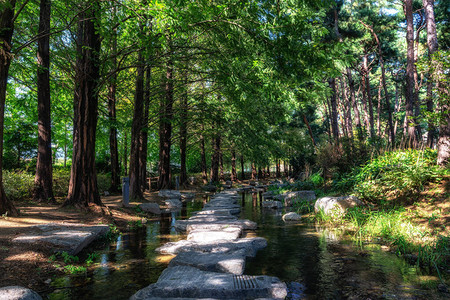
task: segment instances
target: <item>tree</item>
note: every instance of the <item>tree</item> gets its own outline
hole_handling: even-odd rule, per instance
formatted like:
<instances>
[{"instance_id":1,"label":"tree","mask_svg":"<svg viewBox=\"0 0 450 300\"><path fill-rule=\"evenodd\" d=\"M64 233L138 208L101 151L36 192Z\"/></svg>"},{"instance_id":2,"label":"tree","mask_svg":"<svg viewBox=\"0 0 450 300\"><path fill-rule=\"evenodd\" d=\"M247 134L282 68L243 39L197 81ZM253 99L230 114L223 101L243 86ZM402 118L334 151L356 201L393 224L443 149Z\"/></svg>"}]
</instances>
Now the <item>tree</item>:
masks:
<instances>
[{"instance_id":1,"label":"tree","mask_svg":"<svg viewBox=\"0 0 450 300\"><path fill-rule=\"evenodd\" d=\"M38 103L38 152L36 169L35 184L33 195L33 200L41 202L55 202L53 194L53 187L51 135L51 110L50 87L50 73L49 69L50 65L49 44L51 4L50 0L41 0L40 5L40 14L38 38L38 49L37 53L38 69L37 73Z\"/></svg>"},{"instance_id":2,"label":"tree","mask_svg":"<svg viewBox=\"0 0 450 300\"><path fill-rule=\"evenodd\" d=\"M100 2L95 0L89 5L83 3L78 19L77 46L77 57L75 75L74 110L73 149L73 154L71 172L68 195L63 205L73 205L81 208L85 208L92 204L102 205L97 185L97 176L95 164L95 154L96 132L98 113L99 69L100 63L99 59L101 42L96 24L98 21L98 15L100 11Z\"/></svg>"},{"instance_id":3,"label":"tree","mask_svg":"<svg viewBox=\"0 0 450 300\"><path fill-rule=\"evenodd\" d=\"M8 74L12 56L11 49L11 43L14 27L14 14L16 2L15 0L10 0L8 1L4 1L0 3L0 214L8 213L10 215L17 215L18 213L14 205L6 196L3 185L3 143L4 119Z\"/></svg>"}]
</instances>

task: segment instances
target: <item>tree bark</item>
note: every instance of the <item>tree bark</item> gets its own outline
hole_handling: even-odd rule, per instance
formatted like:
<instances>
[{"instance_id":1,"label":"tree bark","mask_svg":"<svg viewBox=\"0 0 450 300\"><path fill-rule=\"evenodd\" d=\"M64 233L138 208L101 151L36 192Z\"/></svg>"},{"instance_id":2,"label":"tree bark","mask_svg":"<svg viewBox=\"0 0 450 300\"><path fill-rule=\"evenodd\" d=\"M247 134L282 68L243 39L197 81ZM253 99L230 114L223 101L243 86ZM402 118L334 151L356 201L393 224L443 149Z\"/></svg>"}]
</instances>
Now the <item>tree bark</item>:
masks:
<instances>
[{"instance_id":1,"label":"tree bark","mask_svg":"<svg viewBox=\"0 0 450 300\"><path fill-rule=\"evenodd\" d=\"M245 180L245 174L244 159L243 155L241 154L240 158L241 170L241 180Z\"/></svg>"},{"instance_id":2,"label":"tree bark","mask_svg":"<svg viewBox=\"0 0 450 300\"><path fill-rule=\"evenodd\" d=\"M347 75L349 86L351 102L351 105L353 109L357 131L357 137L359 141L363 141L363 133L361 124L360 113L357 104L355 94L355 90L354 81L353 81L351 72L350 68L347 68Z\"/></svg>"},{"instance_id":3,"label":"tree bark","mask_svg":"<svg viewBox=\"0 0 450 300\"><path fill-rule=\"evenodd\" d=\"M112 62L113 74L110 80L108 90L108 116L110 124L109 134L110 150L111 172L111 183L110 192L115 193L119 192L120 183L120 170L118 149L117 132L116 105L117 76L115 70L117 66L117 60L116 56L117 50L117 28L113 28L112 56L113 54ZM116 15L115 6L113 9L113 14Z\"/></svg>"},{"instance_id":4,"label":"tree bark","mask_svg":"<svg viewBox=\"0 0 450 300\"><path fill-rule=\"evenodd\" d=\"M85 208L91 204L102 205L97 185L97 175L95 165L95 156L96 128L98 116L98 87L101 43L99 34L96 28L97 16L100 9L100 5L99 1L93 1L88 8L83 7L79 15L78 27L77 54L75 81L74 106L73 153L71 172L68 195L66 200L63 205L73 205L78 207Z\"/></svg>"},{"instance_id":5,"label":"tree bark","mask_svg":"<svg viewBox=\"0 0 450 300\"><path fill-rule=\"evenodd\" d=\"M257 172L256 167L254 162L252 162L251 165L251 178L252 180L256 180Z\"/></svg>"},{"instance_id":6,"label":"tree bark","mask_svg":"<svg viewBox=\"0 0 450 300\"><path fill-rule=\"evenodd\" d=\"M331 116L331 125L333 138L335 142L339 142L339 133L338 122L337 101L337 90L336 85L335 78L331 78L333 79L329 79L329 84L332 91L331 98L330 96Z\"/></svg>"},{"instance_id":7,"label":"tree bark","mask_svg":"<svg viewBox=\"0 0 450 300\"><path fill-rule=\"evenodd\" d=\"M144 199L141 187L141 169L140 160L141 136L144 119L144 59L141 49L138 54L138 61L135 91L133 121L132 120L131 137L130 162L129 177L130 177L129 194L130 199Z\"/></svg>"},{"instance_id":8,"label":"tree bark","mask_svg":"<svg viewBox=\"0 0 450 300\"><path fill-rule=\"evenodd\" d=\"M159 138L160 138L159 167L158 189L166 189L170 188L171 181L170 158L171 141L172 131L173 107L174 99L173 92L174 94L173 81L173 62L170 52L166 67L165 97L161 101L160 124ZM171 38L169 35L169 44L171 44ZM171 46L170 47L170 51L172 51Z\"/></svg>"},{"instance_id":9,"label":"tree bark","mask_svg":"<svg viewBox=\"0 0 450 300\"><path fill-rule=\"evenodd\" d=\"M433 54L438 50L438 44L434 11L434 0L423 0L423 4L425 11L426 17L427 39L427 43L429 59L429 63L432 67L434 64ZM432 74L428 74L426 100L427 110L430 114L434 111L433 94L433 83ZM436 127L434 123L431 118L428 121L428 133L427 146L431 148L433 147L436 136Z\"/></svg>"},{"instance_id":10,"label":"tree bark","mask_svg":"<svg viewBox=\"0 0 450 300\"><path fill-rule=\"evenodd\" d=\"M188 107L188 79L187 70L184 73L184 85L185 91L182 98L181 108L180 115L180 155L180 185L184 184L187 180L187 169L186 165L187 145L187 129Z\"/></svg>"},{"instance_id":11,"label":"tree bark","mask_svg":"<svg viewBox=\"0 0 450 300\"><path fill-rule=\"evenodd\" d=\"M36 173L34 181L33 201L55 203L53 192L52 153L51 144L51 109L50 86L50 78L49 69L50 65L49 44L51 5L50 0L41 0L40 5L40 14L38 38L38 43L37 60L38 64L37 79L38 101L38 151L36 169Z\"/></svg>"},{"instance_id":12,"label":"tree bark","mask_svg":"<svg viewBox=\"0 0 450 300\"><path fill-rule=\"evenodd\" d=\"M231 181L236 181L237 179L236 161L236 151L233 149L231 152L231 169L232 167L231 174Z\"/></svg>"},{"instance_id":13,"label":"tree bark","mask_svg":"<svg viewBox=\"0 0 450 300\"><path fill-rule=\"evenodd\" d=\"M140 139L140 147L139 151L140 181L141 190L145 191L148 185L147 176L147 165L148 143L148 126L149 120L150 98L151 71L151 67L147 65L145 68L145 75L144 98L144 103L143 122L141 130ZM150 185L148 188L150 189Z\"/></svg>"},{"instance_id":14,"label":"tree bark","mask_svg":"<svg viewBox=\"0 0 450 300\"><path fill-rule=\"evenodd\" d=\"M407 60L406 79L405 106L406 113L405 117L407 126L408 142L409 147L417 148L418 144L416 131L414 119L414 114L413 110L414 106L414 90L415 86L414 77L414 63L415 59L414 54L414 28L413 19L412 4L412 0L404 0L404 10L406 19L407 27L406 39L407 43Z\"/></svg>"},{"instance_id":15,"label":"tree bark","mask_svg":"<svg viewBox=\"0 0 450 300\"><path fill-rule=\"evenodd\" d=\"M7 82L10 63L12 58L11 49L11 43L14 26L13 20L16 2L15 0L10 0L4 2L0 9L0 215L6 213L11 216L17 216L18 212L10 199L6 196L3 185L3 144L4 122L5 103L6 99Z\"/></svg>"}]
</instances>

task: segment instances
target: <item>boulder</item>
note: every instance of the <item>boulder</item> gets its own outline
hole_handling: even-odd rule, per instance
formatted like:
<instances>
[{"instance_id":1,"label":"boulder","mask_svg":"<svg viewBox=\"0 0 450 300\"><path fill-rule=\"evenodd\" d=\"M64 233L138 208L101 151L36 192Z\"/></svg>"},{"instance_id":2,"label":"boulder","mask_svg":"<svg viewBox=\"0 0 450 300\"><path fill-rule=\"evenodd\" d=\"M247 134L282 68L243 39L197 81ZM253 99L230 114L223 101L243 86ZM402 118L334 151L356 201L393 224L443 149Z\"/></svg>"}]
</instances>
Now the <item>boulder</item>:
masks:
<instances>
[{"instance_id":1,"label":"boulder","mask_svg":"<svg viewBox=\"0 0 450 300\"><path fill-rule=\"evenodd\" d=\"M300 222L301 220L301 216L298 214L294 212L290 212L282 216L283 221L288 222Z\"/></svg>"},{"instance_id":2,"label":"boulder","mask_svg":"<svg viewBox=\"0 0 450 300\"><path fill-rule=\"evenodd\" d=\"M194 193L181 193L181 200L186 201L192 201L195 197L196 194Z\"/></svg>"},{"instance_id":3,"label":"boulder","mask_svg":"<svg viewBox=\"0 0 450 300\"><path fill-rule=\"evenodd\" d=\"M316 196L314 191L294 191L292 192L287 192L283 194L274 196L274 199L279 200L284 202L285 206L290 206L294 203L302 201L312 201L316 200Z\"/></svg>"},{"instance_id":4,"label":"boulder","mask_svg":"<svg viewBox=\"0 0 450 300\"><path fill-rule=\"evenodd\" d=\"M180 200L176 199L167 199L169 200L165 200L165 205L169 208L177 208L182 207L182 202Z\"/></svg>"},{"instance_id":5,"label":"boulder","mask_svg":"<svg viewBox=\"0 0 450 300\"><path fill-rule=\"evenodd\" d=\"M280 209L284 207L283 206L282 202L278 201L274 201L270 200L268 201L263 201L262 204L263 207L266 208Z\"/></svg>"},{"instance_id":6,"label":"boulder","mask_svg":"<svg viewBox=\"0 0 450 300\"><path fill-rule=\"evenodd\" d=\"M46 244L53 248L56 251L67 252L71 255L75 255L95 240L105 235L109 230L109 226L105 225L95 225L89 226L84 224L68 223L48 223L29 227L31 228L25 233L13 239L13 242L20 243L27 243L32 244L39 242Z\"/></svg>"},{"instance_id":7,"label":"boulder","mask_svg":"<svg viewBox=\"0 0 450 300\"><path fill-rule=\"evenodd\" d=\"M204 271L224 273L229 273L238 275L242 275L244 271L245 267L245 250L242 249L234 252L216 253L203 253L191 251L192 252L184 252L179 254L173 259L171 261L168 267L181 266L189 266L197 268Z\"/></svg>"},{"instance_id":8,"label":"boulder","mask_svg":"<svg viewBox=\"0 0 450 300\"><path fill-rule=\"evenodd\" d=\"M161 190L158 192L158 196L166 198L175 199L181 199L181 197L182 197L180 192L176 190Z\"/></svg>"},{"instance_id":9,"label":"boulder","mask_svg":"<svg viewBox=\"0 0 450 300\"><path fill-rule=\"evenodd\" d=\"M262 195L264 199L268 200L273 199L274 195L273 191L266 191L268 192L264 192Z\"/></svg>"},{"instance_id":10,"label":"boulder","mask_svg":"<svg viewBox=\"0 0 450 300\"><path fill-rule=\"evenodd\" d=\"M217 187L214 185L209 184L211 185L206 185L202 187L203 190L208 192L212 192L213 193L217 191Z\"/></svg>"},{"instance_id":11,"label":"boulder","mask_svg":"<svg viewBox=\"0 0 450 300\"><path fill-rule=\"evenodd\" d=\"M323 211L327 215L334 215L339 216L345 213L346 209L358 206L362 206L363 204L360 199L355 196L344 196L342 197L325 197L319 198L316 202L314 207L316 213Z\"/></svg>"},{"instance_id":12,"label":"boulder","mask_svg":"<svg viewBox=\"0 0 450 300\"><path fill-rule=\"evenodd\" d=\"M140 209L145 212L149 212L155 214L161 214L161 210L158 204L156 203L143 203L139 205L139 207Z\"/></svg>"},{"instance_id":13,"label":"boulder","mask_svg":"<svg viewBox=\"0 0 450 300\"><path fill-rule=\"evenodd\" d=\"M252 299L263 298L284 299L287 295L287 289L285 284L275 277L265 276L254 276L227 274L203 271L189 266L177 266L165 269L156 283L152 284L145 288L140 290L129 299L135 300L148 299L154 297L171 297L175 298L180 297L201 299L202 298L229 299Z\"/></svg>"},{"instance_id":14,"label":"boulder","mask_svg":"<svg viewBox=\"0 0 450 300\"><path fill-rule=\"evenodd\" d=\"M41 296L34 291L30 289L24 287L18 286L6 286L8 287L4 287L0 288L0 300L42 300Z\"/></svg>"}]
</instances>

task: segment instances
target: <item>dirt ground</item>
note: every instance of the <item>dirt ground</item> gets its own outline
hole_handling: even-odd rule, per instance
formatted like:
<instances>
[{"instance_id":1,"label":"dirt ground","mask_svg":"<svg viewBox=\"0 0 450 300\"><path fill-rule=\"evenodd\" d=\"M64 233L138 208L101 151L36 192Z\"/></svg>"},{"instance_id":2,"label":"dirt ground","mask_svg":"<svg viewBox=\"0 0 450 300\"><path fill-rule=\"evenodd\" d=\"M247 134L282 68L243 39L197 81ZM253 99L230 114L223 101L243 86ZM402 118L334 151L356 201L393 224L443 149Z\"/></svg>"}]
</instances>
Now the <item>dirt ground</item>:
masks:
<instances>
[{"instance_id":1,"label":"dirt ground","mask_svg":"<svg viewBox=\"0 0 450 300\"><path fill-rule=\"evenodd\" d=\"M90 212L82 212L74 208L62 208L58 205L52 205L27 201L15 202L15 206L20 212L20 217L0 217L0 287L14 285L18 285L30 288L39 293L47 292L51 289L49 285L51 278L62 273L61 268L55 268L54 262L49 260L54 251L43 245L36 242L32 245L12 243L12 239L21 234L26 232L30 226L52 222L79 223L92 225L101 224L114 224L120 230L126 229L127 225L145 218L150 221L157 216L140 212L133 208L124 208L122 204L122 195L116 196L102 196L102 202L106 207L103 211L96 209ZM149 192L144 195L147 202L161 203L163 198L159 197L156 192ZM135 202L130 202L132 207L141 203ZM182 190L182 192L195 192L195 190ZM58 199L61 204L64 199Z\"/></svg>"}]
</instances>

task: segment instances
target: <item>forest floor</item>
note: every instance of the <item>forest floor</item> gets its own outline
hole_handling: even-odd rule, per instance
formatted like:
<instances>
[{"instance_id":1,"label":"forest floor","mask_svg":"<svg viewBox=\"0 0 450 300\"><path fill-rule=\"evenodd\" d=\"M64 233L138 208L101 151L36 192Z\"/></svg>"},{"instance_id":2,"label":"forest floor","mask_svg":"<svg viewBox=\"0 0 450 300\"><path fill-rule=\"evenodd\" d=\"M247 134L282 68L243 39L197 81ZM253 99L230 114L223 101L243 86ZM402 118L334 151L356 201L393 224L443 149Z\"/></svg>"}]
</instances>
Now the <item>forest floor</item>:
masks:
<instances>
[{"instance_id":1,"label":"forest floor","mask_svg":"<svg viewBox=\"0 0 450 300\"><path fill-rule=\"evenodd\" d=\"M122 204L122 195L102 196L102 201L107 209L94 209L89 212L83 212L77 209L68 207L61 208L60 204L54 205L29 201L16 201L15 206L21 212L19 217L0 217L0 287L14 285L18 285L30 288L39 293L45 293L50 290L49 283L54 276L64 274L62 268L56 268L53 260L49 258L54 254L53 250L42 244L36 243L31 244L13 243L13 239L19 235L27 232L30 226L53 222L80 223L89 225L112 224L120 230L126 230L128 226L145 218L150 221L159 219L156 215L142 213L133 208L142 202L130 202L130 208L124 208ZM146 202L155 202L160 204L163 198L158 196L158 191L153 191L144 194ZM196 190L189 189L181 192L196 192ZM58 204L65 199L57 199Z\"/></svg>"}]
</instances>

